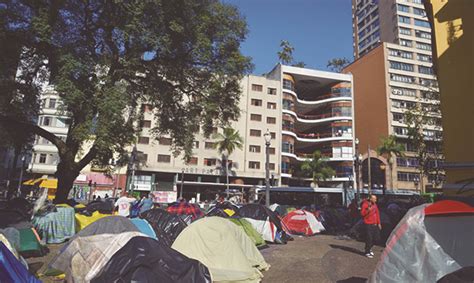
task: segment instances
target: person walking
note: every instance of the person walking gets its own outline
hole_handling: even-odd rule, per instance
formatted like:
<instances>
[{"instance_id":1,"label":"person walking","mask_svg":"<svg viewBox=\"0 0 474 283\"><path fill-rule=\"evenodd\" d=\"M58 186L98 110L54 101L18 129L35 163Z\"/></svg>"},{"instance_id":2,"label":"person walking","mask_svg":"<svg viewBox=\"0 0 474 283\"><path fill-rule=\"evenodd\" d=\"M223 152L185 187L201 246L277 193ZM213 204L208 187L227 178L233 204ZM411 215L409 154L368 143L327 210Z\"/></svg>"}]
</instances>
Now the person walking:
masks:
<instances>
[{"instance_id":1,"label":"person walking","mask_svg":"<svg viewBox=\"0 0 474 283\"><path fill-rule=\"evenodd\" d=\"M129 196L128 192L125 192L122 197L121 197L116 201L115 206L116 207L118 208L118 215L122 216L127 217L130 215L131 204L136 201L136 199Z\"/></svg>"},{"instance_id":2,"label":"person walking","mask_svg":"<svg viewBox=\"0 0 474 283\"><path fill-rule=\"evenodd\" d=\"M140 203L140 214L145 212L153 208L153 203L152 196L153 198L152 194L148 194L148 195L143 197Z\"/></svg>"},{"instance_id":3,"label":"person walking","mask_svg":"<svg viewBox=\"0 0 474 283\"><path fill-rule=\"evenodd\" d=\"M372 251L373 244L380 240L380 231L382 228L380 220L380 215L379 210L376 203L378 198L374 195L370 195L369 199L364 201L361 208L361 215L363 218L366 233L365 252L365 256L369 258L373 258L374 254Z\"/></svg>"}]
</instances>

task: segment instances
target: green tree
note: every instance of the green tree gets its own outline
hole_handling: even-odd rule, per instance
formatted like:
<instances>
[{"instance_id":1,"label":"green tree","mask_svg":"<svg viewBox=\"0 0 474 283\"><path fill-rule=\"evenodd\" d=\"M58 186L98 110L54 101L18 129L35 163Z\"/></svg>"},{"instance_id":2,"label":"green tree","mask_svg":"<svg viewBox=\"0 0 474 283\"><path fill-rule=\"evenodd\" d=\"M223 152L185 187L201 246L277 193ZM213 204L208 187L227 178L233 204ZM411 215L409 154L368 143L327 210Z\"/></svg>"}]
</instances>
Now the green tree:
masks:
<instances>
[{"instance_id":1,"label":"green tree","mask_svg":"<svg viewBox=\"0 0 474 283\"><path fill-rule=\"evenodd\" d=\"M280 62L285 65L290 65L293 61L293 55L294 47L286 40L281 40L280 44L281 50L277 54Z\"/></svg>"},{"instance_id":2,"label":"green tree","mask_svg":"<svg viewBox=\"0 0 474 283\"><path fill-rule=\"evenodd\" d=\"M408 140L415 152L415 156L418 164L417 168L420 176L420 184L421 192L424 192L425 187L424 178L425 177L432 173L436 174L437 181L442 173L437 166L433 166L440 158L442 142L442 138L439 131L431 132L434 135L428 134L430 130L427 129L427 125L431 125L437 130L441 129L440 118L441 112L439 107L439 103L426 105L422 105L420 101L404 113L404 121L407 125L407 132Z\"/></svg>"},{"instance_id":3,"label":"green tree","mask_svg":"<svg viewBox=\"0 0 474 283\"><path fill-rule=\"evenodd\" d=\"M328 165L326 158L323 158L320 151L316 150L309 159L304 161L301 165L301 171L307 176L313 179L314 184L319 184L319 182L324 181L331 178L335 175L335 170Z\"/></svg>"},{"instance_id":4,"label":"green tree","mask_svg":"<svg viewBox=\"0 0 474 283\"><path fill-rule=\"evenodd\" d=\"M154 113L157 126L152 130L155 136L169 135L172 139L175 152L184 151L186 157L191 154L194 136L189 133L201 125L206 136L210 136L213 127L226 125L239 117L240 80L244 74L251 70L251 61L240 53L239 48L247 33L247 25L236 8L216 0L138 1L73 1L64 0L48 1L10 0L0 10L0 52L1 74L0 124L14 126L18 129L44 137L57 147L60 160L55 174L58 179L58 189L55 201L61 202L65 200L80 170L90 163L107 166L113 155L126 155L127 148L135 141L140 130L139 123L143 113L140 107L144 104ZM66 142L34 123L39 107L40 86L48 83L54 86L62 101L61 112L69 117Z\"/></svg>"},{"instance_id":5,"label":"green tree","mask_svg":"<svg viewBox=\"0 0 474 283\"><path fill-rule=\"evenodd\" d=\"M386 157L388 161L391 181L392 186L393 188L393 170L392 172L393 166L393 157L399 157L404 155L404 147L402 144L398 143L396 138L393 134L389 136L381 139L379 147L377 149L378 154ZM385 192L385 187L384 189L384 194Z\"/></svg>"},{"instance_id":6,"label":"green tree","mask_svg":"<svg viewBox=\"0 0 474 283\"><path fill-rule=\"evenodd\" d=\"M222 154L222 166L224 170L226 177L226 181L227 193L229 190L229 175L228 160L230 155L234 152L236 148L239 149L243 149L243 144L244 142L238 131L234 129L229 127L223 128L223 133L217 133L212 137L217 140L215 144L215 147L220 154Z\"/></svg>"},{"instance_id":7,"label":"green tree","mask_svg":"<svg viewBox=\"0 0 474 283\"><path fill-rule=\"evenodd\" d=\"M345 66L347 66L350 62L350 60L346 58L334 58L330 60L329 60L327 64L327 68L328 68L332 71L337 72L341 72Z\"/></svg>"}]
</instances>

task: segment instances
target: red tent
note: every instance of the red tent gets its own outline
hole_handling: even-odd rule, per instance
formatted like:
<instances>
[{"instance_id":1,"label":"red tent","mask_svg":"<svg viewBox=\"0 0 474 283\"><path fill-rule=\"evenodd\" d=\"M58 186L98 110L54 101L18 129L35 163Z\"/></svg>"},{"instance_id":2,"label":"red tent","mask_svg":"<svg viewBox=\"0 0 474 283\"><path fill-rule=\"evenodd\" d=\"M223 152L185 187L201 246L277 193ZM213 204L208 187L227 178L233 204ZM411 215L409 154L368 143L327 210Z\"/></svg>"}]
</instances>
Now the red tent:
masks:
<instances>
[{"instance_id":1,"label":"red tent","mask_svg":"<svg viewBox=\"0 0 474 283\"><path fill-rule=\"evenodd\" d=\"M312 213L304 210L296 210L289 213L284 217L282 221L284 225L282 226L287 230L286 232L290 234L296 235L300 235L311 236L321 232L325 230L324 226L320 223Z\"/></svg>"}]
</instances>

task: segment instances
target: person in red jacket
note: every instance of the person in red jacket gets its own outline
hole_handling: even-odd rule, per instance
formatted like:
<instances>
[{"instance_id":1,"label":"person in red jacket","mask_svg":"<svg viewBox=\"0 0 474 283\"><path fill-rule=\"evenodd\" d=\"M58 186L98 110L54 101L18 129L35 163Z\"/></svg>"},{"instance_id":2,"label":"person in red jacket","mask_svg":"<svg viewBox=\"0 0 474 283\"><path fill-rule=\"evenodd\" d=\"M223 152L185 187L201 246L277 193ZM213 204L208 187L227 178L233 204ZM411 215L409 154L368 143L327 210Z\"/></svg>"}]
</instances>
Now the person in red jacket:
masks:
<instances>
[{"instance_id":1,"label":"person in red jacket","mask_svg":"<svg viewBox=\"0 0 474 283\"><path fill-rule=\"evenodd\" d=\"M364 225L366 229L366 233L365 254L367 258L373 258L374 254L371 250L375 242L379 241L380 237L380 231L382 228L380 220L380 215L379 210L376 204L378 198L374 195L370 195L369 199L363 202L361 208L361 216L363 217Z\"/></svg>"}]
</instances>

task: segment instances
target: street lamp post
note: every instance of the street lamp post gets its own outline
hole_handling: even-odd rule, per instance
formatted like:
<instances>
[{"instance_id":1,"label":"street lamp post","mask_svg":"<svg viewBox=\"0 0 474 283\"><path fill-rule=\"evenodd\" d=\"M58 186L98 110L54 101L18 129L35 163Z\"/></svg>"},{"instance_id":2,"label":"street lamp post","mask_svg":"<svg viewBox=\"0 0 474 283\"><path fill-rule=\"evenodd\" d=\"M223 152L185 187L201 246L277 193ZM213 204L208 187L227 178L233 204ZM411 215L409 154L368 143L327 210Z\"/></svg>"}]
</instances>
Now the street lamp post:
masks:
<instances>
[{"instance_id":1,"label":"street lamp post","mask_svg":"<svg viewBox=\"0 0 474 283\"><path fill-rule=\"evenodd\" d=\"M24 155L23 155L21 159L22 163L21 164L21 169L19 179L17 191L18 198L19 197L21 196L21 189L23 178L23 173L25 165L25 161L26 159Z\"/></svg>"},{"instance_id":2,"label":"street lamp post","mask_svg":"<svg viewBox=\"0 0 474 283\"><path fill-rule=\"evenodd\" d=\"M183 197L183 193L184 181L184 177L185 171L183 167L182 171L181 180L181 186L179 199L181 200Z\"/></svg>"},{"instance_id":3,"label":"street lamp post","mask_svg":"<svg viewBox=\"0 0 474 283\"><path fill-rule=\"evenodd\" d=\"M362 156L363 155L359 154L359 150L358 146L359 144L359 140L357 137L355 140L355 153L354 158L356 185L356 199L357 203L359 203L360 195L360 167L362 159Z\"/></svg>"},{"instance_id":4,"label":"street lamp post","mask_svg":"<svg viewBox=\"0 0 474 283\"><path fill-rule=\"evenodd\" d=\"M271 206L270 205L270 181L269 162L269 148L271 139L271 135L268 129L267 128L267 132L264 135L265 144L266 148L265 153L266 151L266 161L265 165L266 175L265 179L266 183L266 188L265 192L266 202L265 202L267 207Z\"/></svg>"}]
</instances>

